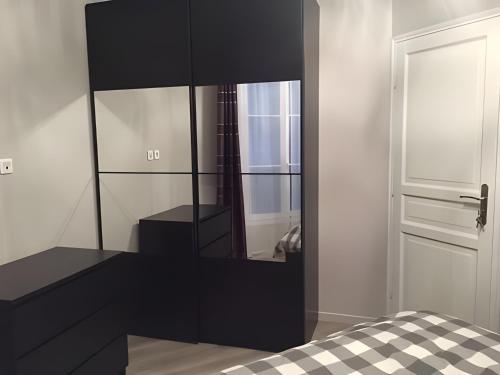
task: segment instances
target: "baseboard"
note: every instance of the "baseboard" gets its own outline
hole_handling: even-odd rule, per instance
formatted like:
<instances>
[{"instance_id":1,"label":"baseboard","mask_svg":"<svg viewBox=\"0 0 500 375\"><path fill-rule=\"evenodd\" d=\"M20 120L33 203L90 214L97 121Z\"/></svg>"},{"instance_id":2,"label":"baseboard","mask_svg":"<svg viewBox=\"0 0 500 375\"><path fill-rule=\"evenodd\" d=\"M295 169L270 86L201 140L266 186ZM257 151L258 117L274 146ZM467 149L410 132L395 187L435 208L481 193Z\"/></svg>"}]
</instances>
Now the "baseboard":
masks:
<instances>
[{"instance_id":1,"label":"baseboard","mask_svg":"<svg viewBox=\"0 0 500 375\"><path fill-rule=\"evenodd\" d=\"M324 312L318 312L318 319L321 321L331 322L335 322L349 324L356 324L368 321L374 320L376 317L361 316L345 314L334 313Z\"/></svg>"}]
</instances>

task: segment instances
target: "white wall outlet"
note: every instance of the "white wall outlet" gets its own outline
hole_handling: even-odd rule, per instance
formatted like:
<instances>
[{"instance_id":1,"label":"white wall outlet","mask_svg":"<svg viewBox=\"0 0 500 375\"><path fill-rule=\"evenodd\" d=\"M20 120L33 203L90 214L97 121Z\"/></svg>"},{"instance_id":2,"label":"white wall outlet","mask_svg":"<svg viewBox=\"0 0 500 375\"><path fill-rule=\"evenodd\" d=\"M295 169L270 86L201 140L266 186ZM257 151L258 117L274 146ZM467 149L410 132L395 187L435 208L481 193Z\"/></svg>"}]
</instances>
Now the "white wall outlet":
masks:
<instances>
[{"instance_id":1,"label":"white wall outlet","mask_svg":"<svg viewBox=\"0 0 500 375\"><path fill-rule=\"evenodd\" d=\"M152 150L148 150L147 153L147 160L149 161L153 161L154 159L154 151Z\"/></svg>"},{"instance_id":2,"label":"white wall outlet","mask_svg":"<svg viewBox=\"0 0 500 375\"><path fill-rule=\"evenodd\" d=\"M11 174L14 172L13 167L13 160L11 159L0 159L0 174L2 175Z\"/></svg>"},{"instance_id":3,"label":"white wall outlet","mask_svg":"<svg viewBox=\"0 0 500 375\"><path fill-rule=\"evenodd\" d=\"M160 158L160 150L154 150L154 158L155 160L159 160Z\"/></svg>"}]
</instances>

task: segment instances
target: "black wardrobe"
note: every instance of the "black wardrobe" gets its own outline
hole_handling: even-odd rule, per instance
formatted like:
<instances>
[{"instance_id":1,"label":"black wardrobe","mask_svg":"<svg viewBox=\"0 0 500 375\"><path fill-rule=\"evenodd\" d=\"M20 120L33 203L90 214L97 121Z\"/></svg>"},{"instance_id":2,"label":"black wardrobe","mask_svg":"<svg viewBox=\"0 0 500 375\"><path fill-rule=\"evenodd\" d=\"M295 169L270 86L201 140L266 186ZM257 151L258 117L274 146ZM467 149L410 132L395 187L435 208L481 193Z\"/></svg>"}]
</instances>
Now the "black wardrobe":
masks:
<instances>
[{"instance_id":1,"label":"black wardrobe","mask_svg":"<svg viewBox=\"0 0 500 375\"><path fill-rule=\"evenodd\" d=\"M114 0L86 5L86 14L99 236L100 248L132 251L130 258L135 267L130 281L137 289L137 320L130 330L130 334L193 342L204 342L277 351L302 344L310 339L316 325L318 308L318 107L319 7L315 0ZM216 142L220 99L230 91L237 96L241 153L241 167L229 179L241 185L238 191L242 213L236 213L236 204L220 204L227 176L221 176L219 146ZM235 236L242 237L245 250L238 256L233 255ZM237 219L245 228L235 232Z\"/></svg>"}]
</instances>

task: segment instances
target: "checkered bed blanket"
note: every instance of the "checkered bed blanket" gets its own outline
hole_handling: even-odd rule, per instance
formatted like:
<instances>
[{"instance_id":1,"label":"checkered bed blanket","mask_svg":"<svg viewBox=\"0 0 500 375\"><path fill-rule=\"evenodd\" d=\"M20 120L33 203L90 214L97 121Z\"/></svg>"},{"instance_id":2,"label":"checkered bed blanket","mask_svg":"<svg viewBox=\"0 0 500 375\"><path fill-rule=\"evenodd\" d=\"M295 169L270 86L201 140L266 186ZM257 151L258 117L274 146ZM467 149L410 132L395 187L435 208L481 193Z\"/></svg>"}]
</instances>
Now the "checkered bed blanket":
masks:
<instances>
[{"instance_id":1,"label":"checkered bed blanket","mask_svg":"<svg viewBox=\"0 0 500 375\"><path fill-rule=\"evenodd\" d=\"M296 253L301 252L301 225L296 225L288 232L283 236L276 246L274 253L273 258L278 259L286 259L286 253Z\"/></svg>"},{"instance_id":2,"label":"checkered bed blanket","mask_svg":"<svg viewBox=\"0 0 500 375\"><path fill-rule=\"evenodd\" d=\"M334 374L338 375L351 374L415 374L422 375L439 373L444 374L500 374L500 335L488 331L455 318L429 312L402 312L396 315L380 318L372 322L359 324L341 332L333 334L325 338L244 366L236 366L221 373L233 375L299 375L304 374L321 375Z\"/></svg>"}]
</instances>

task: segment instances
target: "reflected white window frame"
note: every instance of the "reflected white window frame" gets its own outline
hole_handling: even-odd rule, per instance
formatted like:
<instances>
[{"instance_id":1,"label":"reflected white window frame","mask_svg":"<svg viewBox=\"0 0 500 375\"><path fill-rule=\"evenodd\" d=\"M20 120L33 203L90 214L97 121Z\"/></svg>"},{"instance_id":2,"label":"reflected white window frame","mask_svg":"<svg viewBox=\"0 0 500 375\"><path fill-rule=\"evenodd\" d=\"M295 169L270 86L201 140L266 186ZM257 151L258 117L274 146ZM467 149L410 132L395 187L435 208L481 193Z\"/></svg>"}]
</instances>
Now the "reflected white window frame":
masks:
<instances>
[{"instance_id":1,"label":"reflected white window frame","mask_svg":"<svg viewBox=\"0 0 500 375\"><path fill-rule=\"evenodd\" d=\"M281 187L281 212L271 213L251 213L252 201L251 187L249 183L245 183L248 178L243 177L243 186L245 209L245 218L248 223L258 225L276 223L276 220L295 223L300 219L301 210L292 210L291 203L291 196L292 188L290 175L279 175L282 180ZM280 165L269 165L269 167L275 167L280 168L280 173L289 173L292 167L300 166L300 164L291 164L291 153L289 140L291 139L291 117L301 117L301 114L291 114L291 81L281 81L280 86ZM249 117L278 117L275 115L249 115L248 104L248 86L251 84L237 84L238 104L238 116L240 145L241 165L243 171L249 171L252 165L249 165ZM252 167L263 167L262 165Z\"/></svg>"}]
</instances>

